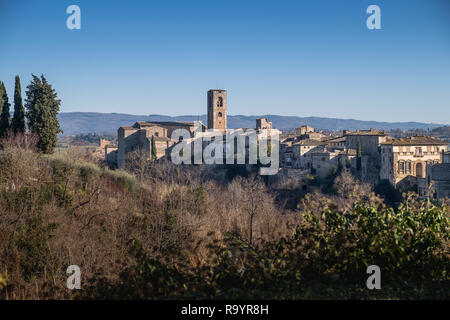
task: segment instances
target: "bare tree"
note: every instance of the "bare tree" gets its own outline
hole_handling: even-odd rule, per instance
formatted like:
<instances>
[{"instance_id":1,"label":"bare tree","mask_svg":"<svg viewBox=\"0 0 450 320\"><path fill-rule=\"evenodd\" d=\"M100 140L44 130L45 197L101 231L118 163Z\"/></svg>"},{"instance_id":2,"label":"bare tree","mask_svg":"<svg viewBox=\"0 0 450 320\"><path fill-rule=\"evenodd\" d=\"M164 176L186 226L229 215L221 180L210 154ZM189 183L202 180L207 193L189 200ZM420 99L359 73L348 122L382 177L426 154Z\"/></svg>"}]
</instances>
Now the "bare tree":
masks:
<instances>
[{"instance_id":1,"label":"bare tree","mask_svg":"<svg viewBox=\"0 0 450 320\"><path fill-rule=\"evenodd\" d=\"M149 165L149 161L147 152L144 149L140 148L128 153L125 164L125 170L132 173L137 176L140 182L144 181L146 173L148 172Z\"/></svg>"},{"instance_id":2,"label":"bare tree","mask_svg":"<svg viewBox=\"0 0 450 320\"><path fill-rule=\"evenodd\" d=\"M253 228L255 217L260 214L263 208L268 196L265 185L258 176L252 176L247 179L240 177L236 178L233 182L235 189L234 191L239 193L238 199L240 207L247 213L248 217L249 225L248 224L249 232L249 244L251 245L253 242Z\"/></svg>"}]
</instances>

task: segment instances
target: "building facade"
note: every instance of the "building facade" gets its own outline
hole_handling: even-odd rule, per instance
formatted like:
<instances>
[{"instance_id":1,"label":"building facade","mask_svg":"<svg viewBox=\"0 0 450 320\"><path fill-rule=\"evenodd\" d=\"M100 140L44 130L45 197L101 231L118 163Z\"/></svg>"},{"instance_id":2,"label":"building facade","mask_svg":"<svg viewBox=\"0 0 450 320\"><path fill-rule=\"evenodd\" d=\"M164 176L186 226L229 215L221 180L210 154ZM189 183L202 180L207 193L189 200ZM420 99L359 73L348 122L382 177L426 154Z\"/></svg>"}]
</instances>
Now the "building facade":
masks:
<instances>
[{"instance_id":1,"label":"building facade","mask_svg":"<svg viewBox=\"0 0 450 320\"><path fill-rule=\"evenodd\" d=\"M402 183L416 183L418 178L425 178L427 165L437 164L441 162L441 153L447 151L447 143L432 137L422 136L416 136L399 139L390 139L381 144L381 162L380 179L385 179L391 182L395 187Z\"/></svg>"},{"instance_id":2,"label":"building facade","mask_svg":"<svg viewBox=\"0 0 450 320\"><path fill-rule=\"evenodd\" d=\"M173 132L178 129L184 129L189 131L192 136L195 128L195 122L137 122L132 126L123 126L118 129L118 146L116 160L117 158L117 167L121 169L124 165L128 154L138 149L143 150L146 154L148 159L150 159L152 152L152 139L154 139L156 150L157 159L167 155L169 148L178 142L171 139ZM113 159L114 155L109 155L109 158Z\"/></svg>"}]
</instances>

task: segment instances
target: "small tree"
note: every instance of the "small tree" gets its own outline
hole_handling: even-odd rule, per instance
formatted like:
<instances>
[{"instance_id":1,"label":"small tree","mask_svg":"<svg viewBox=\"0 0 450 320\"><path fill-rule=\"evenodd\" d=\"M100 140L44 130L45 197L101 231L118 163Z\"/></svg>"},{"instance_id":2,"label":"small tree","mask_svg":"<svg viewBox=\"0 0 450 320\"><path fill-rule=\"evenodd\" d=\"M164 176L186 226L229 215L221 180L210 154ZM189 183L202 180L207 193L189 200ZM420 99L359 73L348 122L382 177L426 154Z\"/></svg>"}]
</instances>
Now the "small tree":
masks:
<instances>
[{"instance_id":1,"label":"small tree","mask_svg":"<svg viewBox=\"0 0 450 320\"><path fill-rule=\"evenodd\" d=\"M12 121L12 130L13 130L15 134L20 133L24 134L26 130L25 115L25 110L23 104L21 93L21 87L20 80L19 76L16 76L15 79L14 103L14 113Z\"/></svg>"},{"instance_id":2,"label":"small tree","mask_svg":"<svg viewBox=\"0 0 450 320\"><path fill-rule=\"evenodd\" d=\"M36 134L39 140L38 143L38 149L44 153L53 153L53 151L56 146L58 137L57 136L61 131L57 117L60 107L61 101L57 99L57 94L42 74L40 78L32 74L33 79L30 85L27 86L28 91L25 93L27 94L26 105L28 121L28 125L31 133Z\"/></svg>"},{"instance_id":3,"label":"small tree","mask_svg":"<svg viewBox=\"0 0 450 320\"><path fill-rule=\"evenodd\" d=\"M1 110L0 119L0 138L2 137L6 137L7 133L11 126L10 107L10 103L9 105L6 89L3 82L0 82L0 106Z\"/></svg>"},{"instance_id":4,"label":"small tree","mask_svg":"<svg viewBox=\"0 0 450 320\"><path fill-rule=\"evenodd\" d=\"M151 143L151 154L152 160L156 160L157 158L157 152L155 139L153 135L152 134Z\"/></svg>"}]
</instances>

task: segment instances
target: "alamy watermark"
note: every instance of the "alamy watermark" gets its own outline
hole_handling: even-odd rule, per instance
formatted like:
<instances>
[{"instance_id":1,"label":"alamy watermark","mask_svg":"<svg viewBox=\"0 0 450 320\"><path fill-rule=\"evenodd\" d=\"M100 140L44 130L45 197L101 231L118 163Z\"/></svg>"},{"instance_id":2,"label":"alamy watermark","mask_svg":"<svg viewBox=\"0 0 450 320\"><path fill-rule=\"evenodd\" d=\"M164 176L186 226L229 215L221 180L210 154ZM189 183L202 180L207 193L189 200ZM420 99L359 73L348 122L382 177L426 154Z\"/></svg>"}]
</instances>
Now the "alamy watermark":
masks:
<instances>
[{"instance_id":1,"label":"alamy watermark","mask_svg":"<svg viewBox=\"0 0 450 320\"><path fill-rule=\"evenodd\" d=\"M69 30L81 30L81 8L77 5L71 5L66 8L66 13L70 15L66 21L66 25ZM381 29L381 8L377 5L369 5L366 10L366 13L371 15L366 19L366 25L369 30L377 30Z\"/></svg>"},{"instance_id":2,"label":"alamy watermark","mask_svg":"<svg viewBox=\"0 0 450 320\"><path fill-rule=\"evenodd\" d=\"M279 165L279 131L275 129L268 130L268 129L257 130L253 129L229 129L225 131L221 131L210 129L203 132L201 122L195 122L194 127L194 134L192 138L190 131L182 128L174 130L171 137L172 141L180 141L173 148L170 155L171 161L175 164L226 164L230 165L235 164L261 164L260 175L273 175L278 173Z\"/></svg>"},{"instance_id":3,"label":"alamy watermark","mask_svg":"<svg viewBox=\"0 0 450 320\"><path fill-rule=\"evenodd\" d=\"M379 266L375 265L371 265L367 267L367 274L371 274L367 280L366 285L369 290L377 289L381 289L381 271Z\"/></svg>"},{"instance_id":4,"label":"alamy watermark","mask_svg":"<svg viewBox=\"0 0 450 320\"><path fill-rule=\"evenodd\" d=\"M77 5L71 5L67 7L66 12L66 13L71 15L66 19L66 25L69 30L73 30L75 29L80 30L81 28L81 10L79 6Z\"/></svg>"},{"instance_id":5,"label":"alamy watermark","mask_svg":"<svg viewBox=\"0 0 450 320\"><path fill-rule=\"evenodd\" d=\"M69 276L70 275L67 279L66 284L67 288L71 290L76 289L78 290L81 289L81 271L79 266L77 265L72 265L67 268L66 272Z\"/></svg>"},{"instance_id":6,"label":"alamy watermark","mask_svg":"<svg viewBox=\"0 0 450 320\"><path fill-rule=\"evenodd\" d=\"M372 30L377 29L377 30L381 29L381 10L379 6L377 5L371 5L367 8L366 13L368 14L372 14L367 18L366 23L366 25L369 30Z\"/></svg>"}]
</instances>

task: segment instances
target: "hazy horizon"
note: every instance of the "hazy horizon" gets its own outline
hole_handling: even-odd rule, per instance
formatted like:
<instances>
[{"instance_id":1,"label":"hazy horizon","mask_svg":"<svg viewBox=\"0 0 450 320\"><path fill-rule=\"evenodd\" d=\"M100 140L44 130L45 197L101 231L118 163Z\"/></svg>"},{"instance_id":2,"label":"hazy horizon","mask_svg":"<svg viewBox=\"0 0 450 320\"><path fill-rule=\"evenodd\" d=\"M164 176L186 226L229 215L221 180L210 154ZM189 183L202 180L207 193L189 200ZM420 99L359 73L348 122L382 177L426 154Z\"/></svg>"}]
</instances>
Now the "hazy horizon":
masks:
<instances>
[{"instance_id":1,"label":"hazy horizon","mask_svg":"<svg viewBox=\"0 0 450 320\"><path fill-rule=\"evenodd\" d=\"M228 113L228 116L239 117L239 116L246 117L261 117L268 116L287 117L310 118L337 119L335 120L350 120L368 122L393 123L422 123L429 124L446 126L450 126L450 123L435 122L417 121L382 121L367 119L347 118L325 117L327 116L301 115L277 114L276 113L268 114L238 114ZM206 116L206 113L198 114L188 114L190 113L172 115L161 113L139 114L130 113L122 112L109 112L87 111L65 111L61 112L65 114L74 113L87 113L110 114L126 115L137 116L142 116L146 117L151 116L159 116L176 118L177 117L189 117Z\"/></svg>"}]
</instances>

